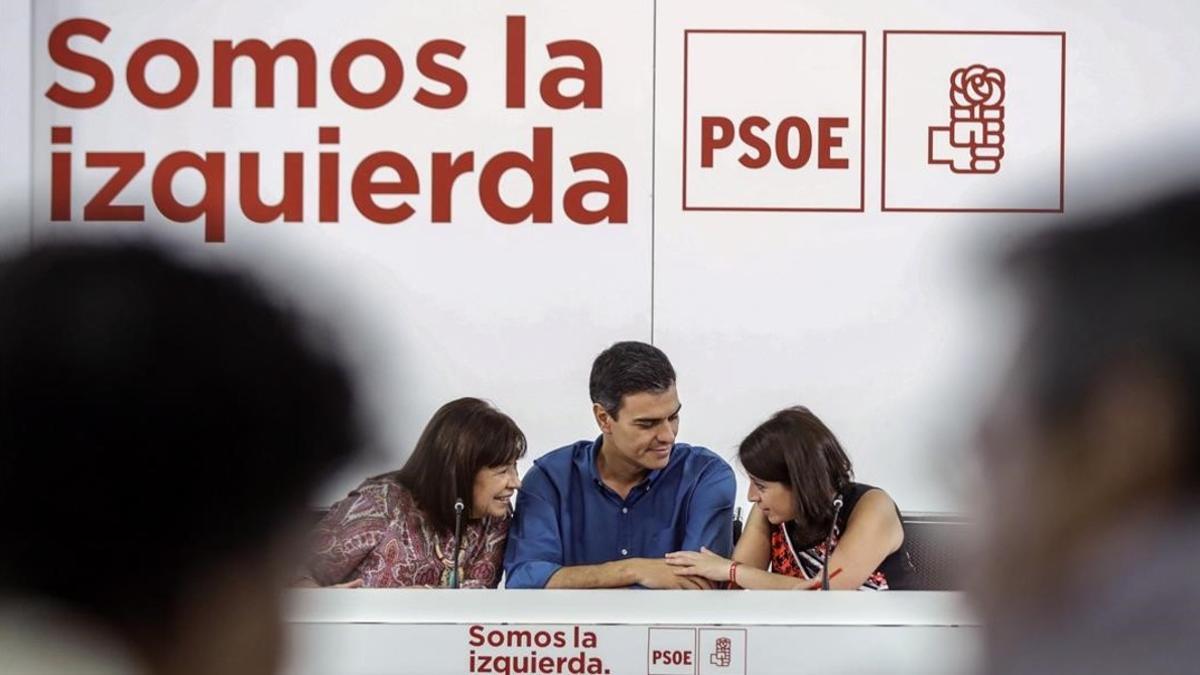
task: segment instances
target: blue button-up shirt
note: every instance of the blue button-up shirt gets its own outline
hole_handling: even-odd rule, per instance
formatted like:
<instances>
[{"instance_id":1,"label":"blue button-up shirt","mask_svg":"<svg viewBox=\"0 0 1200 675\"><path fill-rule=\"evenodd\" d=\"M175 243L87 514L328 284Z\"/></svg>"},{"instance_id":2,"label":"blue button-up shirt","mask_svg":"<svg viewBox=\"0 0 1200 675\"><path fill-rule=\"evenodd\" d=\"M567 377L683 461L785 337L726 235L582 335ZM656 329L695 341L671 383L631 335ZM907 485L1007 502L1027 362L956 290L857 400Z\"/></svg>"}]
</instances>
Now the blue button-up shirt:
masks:
<instances>
[{"instance_id":1,"label":"blue button-up shirt","mask_svg":"<svg viewBox=\"0 0 1200 675\"><path fill-rule=\"evenodd\" d=\"M707 448L675 443L667 467L651 472L623 499L599 479L595 459L602 440L582 441L553 451L536 460L522 481L505 554L506 587L512 588L542 588L562 566L588 565L629 558L658 558L676 550L699 550L702 545L726 557L732 550L732 511L736 487L733 471L725 461Z\"/></svg>"}]
</instances>

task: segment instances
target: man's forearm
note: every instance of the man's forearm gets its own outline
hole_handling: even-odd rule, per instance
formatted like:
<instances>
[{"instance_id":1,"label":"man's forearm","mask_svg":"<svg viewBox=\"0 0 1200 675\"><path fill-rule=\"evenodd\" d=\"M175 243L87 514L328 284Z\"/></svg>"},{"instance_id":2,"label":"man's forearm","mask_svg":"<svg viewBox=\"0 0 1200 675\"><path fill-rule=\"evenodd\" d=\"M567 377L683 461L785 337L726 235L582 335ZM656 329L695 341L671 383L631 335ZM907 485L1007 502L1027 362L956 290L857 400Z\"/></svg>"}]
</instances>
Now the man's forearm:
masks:
<instances>
[{"instance_id":1,"label":"man's forearm","mask_svg":"<svg viewBox=\"0 0 1200 675\"><path fill-rule=\"evenodd\" d=\"M547 582L545 589L556 589L619 588L635 585L639 581L635 572L635 559L629 559L593 565L586 565L563 567L556 571Z\"/></svg>"}]
</instances>

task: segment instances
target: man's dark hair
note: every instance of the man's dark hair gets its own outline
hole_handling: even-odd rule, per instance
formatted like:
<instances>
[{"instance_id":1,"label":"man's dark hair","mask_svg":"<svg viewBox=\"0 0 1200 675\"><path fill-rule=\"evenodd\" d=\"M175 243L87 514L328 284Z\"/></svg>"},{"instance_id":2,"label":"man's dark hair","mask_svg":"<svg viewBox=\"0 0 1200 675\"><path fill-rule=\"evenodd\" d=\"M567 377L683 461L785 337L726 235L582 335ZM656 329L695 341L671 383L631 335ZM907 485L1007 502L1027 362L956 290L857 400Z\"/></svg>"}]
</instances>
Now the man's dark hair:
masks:
<instances>
[{"instance_id":1,"label":"man's dark hair","mask_svg":"<svg viewBox=\"0 0 1200 675\"><path fill-rule=\"evenodd\" d=\"M270 300L252 281L231 272L200 268L148 245L76 244L41 246L0 263L0 510L6 520L0 543L0 592L46 598L89 613L120 629L155 634L170 630L192 582L215 570L267 550L305 506L311 489L357 449L359 438L350 378L309 324Z\"/></svg>"},{"instance_id":2,"label":"man's dark hair","mask_svg":"<svg viewBox=\"0 0 1200 675\"><path fill-rule=\"evenodd\" d=\"M1006 267L1023 284L1034 313L1028 353L1034 403L1044 422L1051 423L1072 417L1084 403L1097 381L1114 367L1132 359L1146 361L1171 378L1187 409L1181 417L1192 426L1184 431L1192 456L1190 474L1184 479L1200 485L1200 430L1196 413L1200 396L1200 192L1193 191L1049 231L1024 242L1006 257Z\"/></svg>"},{"instance_id":3,"label":"man's dark hair","mask_svg":"<svg viewBox=\"0 0 1200 675\"><path fill-rule=\"evenodd\" d=\"M473 487L477 472L482 469L509 465L524 456L526 449L526 437L510 417L483 400L468 397L455 400L443 405L431 418L402 469L395 474L396 480L411 492L417 505L428 515L432 523L445 531L453 531L455 520L454 504L456 499L463 499L468 519L472 510Z\"/></svg>"},{"instance_id":4,"label":"man's dark hair","mask_svg":"<svg viewBox=\"0 0 1200 675\"><path fill-rule=\"evenodd\" d=\"M593 402L601 405L615 420L624 396L643 392L662 393L669 389L676 382L676 374L667 356L655 346L637 341L622 341L614 344L597 356L592 367L589 384L590 397Z\"/></svg>"}]
</instances>

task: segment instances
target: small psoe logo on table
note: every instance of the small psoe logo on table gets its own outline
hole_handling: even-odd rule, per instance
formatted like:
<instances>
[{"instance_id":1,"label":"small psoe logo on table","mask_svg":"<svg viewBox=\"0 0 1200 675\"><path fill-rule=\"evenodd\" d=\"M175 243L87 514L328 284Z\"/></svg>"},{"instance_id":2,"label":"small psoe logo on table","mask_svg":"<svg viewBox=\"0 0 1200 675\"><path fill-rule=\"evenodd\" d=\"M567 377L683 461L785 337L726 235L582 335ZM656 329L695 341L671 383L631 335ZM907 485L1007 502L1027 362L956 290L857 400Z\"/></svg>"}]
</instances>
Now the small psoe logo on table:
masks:
<instances>
[{"instance_id":1,"label":"small psoe logo on table","mask_svg":"<svg viewBox=\"0 0 1200 675\"><path fill-rule=\"evenodd\" d=\"M715 651L710 654L710 664L723 668L729 667L732 662L732 641L728 638L717 638L715 645Z\"/></svg>"},{"instance_id":2,"label":"small psoe logo on table","mask_svg":"<svg viewBox=\"0 0 1200 675\"><path fill-rule=\"evenodd\" d=\"M977 64L954 70L949 79L950 118L948 126L932 126L928 128L928 164L947 164L952 172L964 174L996 174L1001 168L1001 160L1004 155L1004 119L1005 73L999 69Z\"/></svg>"}]
</instances>

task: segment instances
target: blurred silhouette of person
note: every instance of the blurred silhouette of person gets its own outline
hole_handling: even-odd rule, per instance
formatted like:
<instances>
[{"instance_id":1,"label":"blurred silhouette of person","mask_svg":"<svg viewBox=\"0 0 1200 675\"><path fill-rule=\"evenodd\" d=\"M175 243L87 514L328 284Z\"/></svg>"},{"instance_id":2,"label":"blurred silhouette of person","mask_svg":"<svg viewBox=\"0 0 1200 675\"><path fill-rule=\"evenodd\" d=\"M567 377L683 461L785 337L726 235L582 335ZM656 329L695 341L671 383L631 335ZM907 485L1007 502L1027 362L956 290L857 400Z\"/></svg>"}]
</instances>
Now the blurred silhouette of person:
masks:
<instances>
[{"instance_id":1,"label":"blurred silhouette of person","mask_svg":"<svg viewBox=\"0 0 1200 675\"><path fill-rule=\"evenodd\" d=\"M1196 673L1200 650L1195 634L1200 622L1200 590L1192 577L1200 564L1200 235L1200 192L1189 192L1036 235L1009 253L1004 267L1020 288L1027 314L1023 341L1003 391L981 431L983 459L989 489L984 508L988 545L975 591L986 625L986 671L993 673Z\"/></svg>"},{"instance_id":2,"label":"blurred silhouette of person","mask_svg":"<svg viewBox=\"0 0 1200 675\"><path fill-rule=\"evenodd\" d=\"M302 538L299 522L312 488L358 449L359 430L351 380L328 344L329 336L271 298L253 282L233 272L198 267L146 244L65 243L34 248L0 263L0 509L5 521L0 544L0 673L254 674L275 672L280 658L282 589Z\"/></svg>"}]
</instances>

